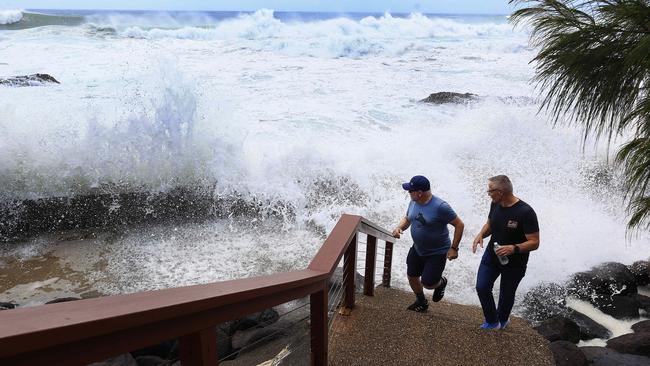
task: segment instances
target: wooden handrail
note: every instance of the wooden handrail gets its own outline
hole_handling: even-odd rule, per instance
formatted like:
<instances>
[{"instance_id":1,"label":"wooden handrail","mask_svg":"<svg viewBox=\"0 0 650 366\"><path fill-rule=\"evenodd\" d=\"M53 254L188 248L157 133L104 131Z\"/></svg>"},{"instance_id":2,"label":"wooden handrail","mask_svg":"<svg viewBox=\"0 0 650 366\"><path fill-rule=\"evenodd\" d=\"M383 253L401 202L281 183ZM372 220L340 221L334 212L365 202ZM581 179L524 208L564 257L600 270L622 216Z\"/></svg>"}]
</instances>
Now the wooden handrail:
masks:
<instances>
[{"instance_id":1,"label":"wooden handrail","mask_svg":"<svg viewBox=\"0 0 650 366\"><path fill-rule=\"evenodd\" d=\"M327 346L326 333L323 328L323 314L327 318L327 282L344 254L348 257L351 243L356 243L357 232L364 233L387 242L386 254L394 238L385 230L359 216L343 215L309 265L307 269L265 276L169 289L106 297L27 308L0 311L0 365L81 365L181 336L181 358L184 365L202 365L210 359L214 349L205 350L200 345L214 343L214 331L208 330L219 324L299 298L310 295L312 303L312 330L312 364L326 364ZM346 288L354 288L354 276L349 276ZM347 294L345 301L346 306L353 307L353 293L351 299Z\"/></svg>"}]
</instances>

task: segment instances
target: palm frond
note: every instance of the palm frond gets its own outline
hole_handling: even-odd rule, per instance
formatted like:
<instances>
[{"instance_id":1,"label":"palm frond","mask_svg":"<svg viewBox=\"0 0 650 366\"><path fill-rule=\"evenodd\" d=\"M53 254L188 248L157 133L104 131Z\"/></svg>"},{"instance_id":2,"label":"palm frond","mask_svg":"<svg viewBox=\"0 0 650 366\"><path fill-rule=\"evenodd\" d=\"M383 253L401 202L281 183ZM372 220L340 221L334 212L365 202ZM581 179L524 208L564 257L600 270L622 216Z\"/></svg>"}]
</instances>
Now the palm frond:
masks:
<instances>
[{"instance_id":1,"label":"palm frond","mask_svg":"<svg viewBox=\"0 0 650 366\"><path fill-rule=\"evenodd\" d=\"M632 216L628 224L630 228L650 224L650 203L647 199L650 194L650 97L648 91L650 87L650 0L511 0L510 3L523 7L514 12L510 18L514 24L525 24L531 28L531 44L540 50L532 61L535 65L535 82L545 93L540 109L551 113L554 123L563 122L582 125L584 141L591 135L597 139L604 138L609 142L615 137L631 134L630 140L625 143L617 155L616 162L623 167L625 180L624 185Z\"/></svg>"}]
</instances>

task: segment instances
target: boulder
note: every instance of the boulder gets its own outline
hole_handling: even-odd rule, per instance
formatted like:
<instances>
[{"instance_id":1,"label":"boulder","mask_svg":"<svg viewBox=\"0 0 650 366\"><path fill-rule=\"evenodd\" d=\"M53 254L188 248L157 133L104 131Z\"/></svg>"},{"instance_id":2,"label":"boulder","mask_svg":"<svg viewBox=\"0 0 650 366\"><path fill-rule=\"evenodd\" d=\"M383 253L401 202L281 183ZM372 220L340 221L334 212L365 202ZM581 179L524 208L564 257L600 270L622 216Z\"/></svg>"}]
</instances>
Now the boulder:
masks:
<instances>
[{"instance_id":1,"label":"boulder","mask_svg":"<svg viewBox=\"0 0 650 366\"><path fill-rule=\"evenodd\" d=\"M120 355L106 360L101 362L93 363L86 366L139 366L135 360L131 355L127 353L127 354Z\"/></svg>"},{"instance_id":2,"label":"boulder","mask_svg":"<svg viewBox=\"0 0 650 366\"><path fill-rule=\"evenodd\" d=\"M640 304L636 299L636 295L627 296L623 295L613 295L612 298L611 304L604 305L601 309L603 312L617 319L630 319L639 317L639 312Z\"/></svg>"},{"instance_id":3,"label":"boulder","mask_svg":"<svg viewBox=\"0 0 650 366\"><path fill-rule=\"evenodd\" d=\"M650 358L636 355L623 354L611 349L603 347L594 347L591 346L587 347L580 347L583 353L591 366L646 366L650 365Z\"/></svg>"},{"instance_id":4,"label":"boulder","mask_svg":"<svg viewBox=\"0 0 650 366\"><path fill-rule=\"evenodd\" d=\"M285 336L287 325L274 324L266 327L258 327L245 330L238 330L232 337L231 344L234 349L241 349L246 347L257 346L261 345L266 342Z\"/></svg>"},{"instance_id":5,"label":"boulder","mask_svg":"<svg viewBox=\"0 0 650 366\"><path fill-rule=\"evenodd\" d=\"M61 84L55 78L48 74L31 74L33 75L16 76L4 79L0 79L0 85L12 86L15 87L38 86L42 85L46 83L52 83Z\"/></svg>"},{"instance_id":6,"label":"boulder","mask_svg":"<svg viewBox=\"0 0 650 366\"><path fill-rule=\"evenodd\" d=\"M615 350L621 353L626 353L639 355L647 357L650 357L650 333L630 333L617 337L613 338L607 341L607 347Z\"/></svg>"},{"instance_id":7,"label":"boulder","mask_svg":"<svg viewBox=\"0 0 650 366\"><path fill-rule=\"evenodd\" d=\"M557 366L587 366L588 364L587 359L581 350L574 344L570 342L566 341L556 341L551 343L550 347L554 357Z\"/></svg>"},{"instance_id":8,"label":"boulder","mask_svg":"<svg viewBox=\"0 0 650 366\"><path fill-rule=\"evenodd\" d=\"M421 100L421 102L436 104L447 104L451 103L456 104L467 104L475 101L478 99L478 95L467 93L445 92L431 93L427 98Z\"/></svg>"},{"instance_id":9,"label":"boulder","mask_svg":"<svg viewBox=\"0 0 650 366\"><path fill-rule=\"evenodd\" d=\"M580 340L580 330L578 325L573 321L564 317L558 316L544 321L538 326L533 328L551 342L560 341L560 340L569 341L573 343L578 343Z\"/></svg>"},{"instance_id":10,"label":"boulder","mask_svg":"<svg viewBox=\"0 0 650 366\"><path fill-rule=\"evenodd\" d=\"M636 333L650 333L650 320L646 320L638 322L633 325L632 326L632 330Z\"/></svg>"},{"instance_id":11,"label":"boulder","mask_svg":"<svg viewBox=\"0 0 650 366\"><path fill-rule=\"evenodd\" d=\"M156 356L142 356L135 358L135 359L138 366L167 366L169 363L169 361Z\"/></svg>"},{"instance_id":12,"label":"boulder","mask_svg":"<svg viewBox=\"0 0 650 366\"><path fill-rule=\"evenodd\" d=\"M638 304L639 308L644 310L648 313L650 313L650 297L644 295L638 294L634 295L633 296Z\"/></svg>"},{"instance_id":13,"label":"boulder","mask_svg":"<svg viewBox=\"0 0 650 366\"><path fill-rule=\"evenodd\" d=\"M62 298L57 298L49 301L44 304L52 304L66 302L81 300L81 298L71 297L66 297Z\"/></svg>"},{"instance_id":14,"label":"boulder","mask_svg":"<svg viewBox=\"0 0 650 366\"><path fill-rule=\"evenodd\" d=\"M602 311L617 318L621 318L634 317L634 311L630 310L633 305L628 295L633 295L637 293L637 287L633 273L624 265L620 263L608 262L597 266L588 271L575 273L571 278L567 286L568 294L582 300L587 301ZM621 306L621 311L615 308ZM638 316L638 309L635 315Z\"/></svg>"},{"instance_id":15,"label":"boulder","mask_svg":"<svg viewBox=\"0 0 650 366\"><path fill-rule=\"evenodd\" d=\"M579 326L580 332L580 340L588 340L596 338L609 339L612 335L611 331L587 316L579 312L574 310L570 310L567 317L575 322Z\"/></svg>"},{"instance_id":16,"label":"boulder","mask_svg":"<svg viewBox=\"0 0 650 366\"><path fill-rule=\"evenodd\" d=\"M7 310L16 308L17 306L16 304L9 302L0 302L0 310Z\"/></svg>"},{"instance_id":17,"label":"boulder","mask_svg":"<svg viewBox=\"0 0 650 366\"><path fill-rule=\"evenodd\" d=\"M233 351L231 344L232 333L230 333L230 323L225 323L220 325L215 328L216 336L217 350L218 360L227 359L232 360L237 357L237 353Z\"/></svg>"},{"instance_id":18,"label":"boulder","mask_svg":"<svg viewBox=\"0 0 650 366\"><path fill-rule=\"evenodd\" d=\"M650 284L650 261L637 261L632 264L628 267L633 274L634 275L637 286L645 286Z\"/></svg>"},{"instance_id":19,"label":"boulder","mask_svg":"<svg viewBox=\"0 0 650 366\"><path fill-rule=\"evenodd\" d=\"M169 340L167 341L130 352L133 357L137 359L141 357L146 356L158 357L164 359L170 359L174 357L173 353L178 347L178 340Z\"/></svg>"},{"instance_id":20,"label":"boulder","mask_svg":"<svg viewBox=\"0 0 650 366\"><path fill-rule=\"evenodd\" d=\"M230 323L229 331L228 334L233 335L236 331L245 330L250 328L267 326L274 323L279 319L279 315L277 311L272 308L270 308L263 311L251 314L243 318L238 319Z\"/></svg>"},{"instance_id":21,"label":"boulder","mask_svg":"<svg viewBox=\"0 0 650 366\"><path fill-rule=\"evenodd\" d=\"M542 283L537 285L527 292L522 302L522 312L525 319L534 322L540 322L547 319L558 316L565 316L569 312L566 306L567 289L562 285L554 283Z\"/></svg>"}]
</instances>

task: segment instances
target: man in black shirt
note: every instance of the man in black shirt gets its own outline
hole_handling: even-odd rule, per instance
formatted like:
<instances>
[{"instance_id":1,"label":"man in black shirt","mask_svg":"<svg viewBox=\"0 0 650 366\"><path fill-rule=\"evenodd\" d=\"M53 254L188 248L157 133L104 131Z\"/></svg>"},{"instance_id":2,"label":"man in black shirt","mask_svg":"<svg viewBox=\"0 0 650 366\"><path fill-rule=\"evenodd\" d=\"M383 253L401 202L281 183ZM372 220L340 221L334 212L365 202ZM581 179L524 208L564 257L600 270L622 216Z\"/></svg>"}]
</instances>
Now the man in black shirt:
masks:
<instances>
[{"instance_id":1,"label":"man in black shirt","mask_svg":"<svg viewBox=\"0 0 650 366\"><path fill-rule=\"evenodd\" d=\"M485 321L481 326L482 329L502 329L506 327L514 302L516 290L521 280L525 274L529 253L539 248L539 228L536 213L528 204L513 195L512 183L506 175L499 175L488 179L488 188L487 192L492 201L487 221L474 239L472 249L474 253L479 245L483 248L483 238L491 236L487 249L484 253L478 270L476 290L484 313ZM500 275L501 277L498 307L495 306L495 302L492 294L493 284ZM498 242L498 249L494 249Z\"/></svg>"}]
</instances>

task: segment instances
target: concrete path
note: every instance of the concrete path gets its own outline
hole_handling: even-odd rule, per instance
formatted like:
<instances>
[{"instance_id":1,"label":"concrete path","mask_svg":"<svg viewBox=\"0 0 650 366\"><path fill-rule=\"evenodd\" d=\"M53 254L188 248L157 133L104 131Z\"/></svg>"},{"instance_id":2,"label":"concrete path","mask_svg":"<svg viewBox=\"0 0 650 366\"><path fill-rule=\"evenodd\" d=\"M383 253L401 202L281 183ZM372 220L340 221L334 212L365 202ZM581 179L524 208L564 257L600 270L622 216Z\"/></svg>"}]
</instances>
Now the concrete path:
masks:
<instances>
[{"instance_id":1,"label":"concrete path","mask_svg":"<svg viewBox=\"0 0 650 366\"><path fill-rule=\"evenodd\" d=\"M514 318L506 330L481 330L477 327L484 321L480 307L453 304L447 302L431 303L427 313L416 313L405 309L414 299L414 295L403 291L378 287L373 298L357 294L357 305L349 316L338 316L331 330L329 353L330 364L335 366L372 365L392 366L453 365L504 365L551 366L555 364L548 342L522 319Z\"/></svg>"}]
</instances>

